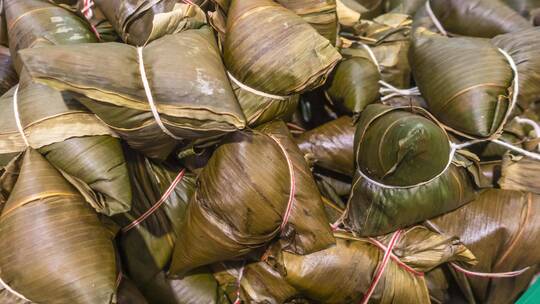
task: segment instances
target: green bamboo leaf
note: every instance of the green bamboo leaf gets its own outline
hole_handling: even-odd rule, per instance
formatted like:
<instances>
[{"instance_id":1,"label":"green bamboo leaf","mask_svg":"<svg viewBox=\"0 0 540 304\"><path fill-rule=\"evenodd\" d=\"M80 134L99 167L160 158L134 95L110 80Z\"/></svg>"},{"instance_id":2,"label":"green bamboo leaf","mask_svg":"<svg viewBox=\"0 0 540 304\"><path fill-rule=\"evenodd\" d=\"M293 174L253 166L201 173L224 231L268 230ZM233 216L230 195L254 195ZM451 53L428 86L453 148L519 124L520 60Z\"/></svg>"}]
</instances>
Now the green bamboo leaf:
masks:
<instances>
[{"instance_id":1,"label":"green bamboo leaf","mask_svg":"<svg viewBox=\"0 0 540 304\"><path fill-rule=\"evenodd\" d=\"M81 195L36 151L29 149L25 153L19 177L0 216L0 266L2 278L9 286L33 302L42 303L58 303L59 299L72 303L110 303L115 290L116 274L115 255L111 236L102 226L93 210L88 206Z\"/></svg>"},{"instance_id":2,"label":"green bamboo leaf","mask_svg":"<svg viewBox=\"0 0 540 304\"><path fill-rule=\"evenodd\" d=\"M472 271L490 273L517 271L529 266L532 268L517 277L501 279L494 279L471 277L456 272L453 276L468 300L483 303L513 303L528 286L531 280L537 272L540 257L537 250L537 246L540 241L540 196L532 193L495 189L491 189L484 192L474 201L452 212L434 219L430 221L432 227L447 235L457 236L477 258L478 262L475 266L466 268Z\"/></svg>"},{"instance_id":3,"label":"green bamboo leaf","mask_svg":"<svg viewBox=\"0 0 540 304\"><path fill-rule=\"evenodd\" d=\"M354 136L355 130L352 118L348 116L344 116L301 134L296 140L299 147L305 157L316 165L321 167L327 169L350 176L354 175L354 158L353 154Z\"/></svg>"},{"instance_id":4,"label":"green bamboo leaf","mask_svg":"<svg viewBox=\"0 0 540 304\"><path fill-rule=\"evenodd\" d=\"M282 245L286 250L299 253L308 253L325 248L334 243L318 190L303 156L292 139L284 123L275 122L261 126L257 131L231 133L214 153L206 166L199 175L198 187L188 207L186 219L181 228L182 233L177 239L170 271L171 275L180 275L196 267L241 256L263 246L268 242L280 235ZM284 218L288 204L292 204L289 219Z\"/></svg>"},{"instance_id":5,"label":"green bamboo leaf","mask_svg":"<svg viewBox=\"0 0 540 304\"><path fill-rule=\"evenodd\" d=\"M118 43L101 43L41 48L37 50L29 49L20 52L25 62L26 69L35 81L47 84L56 89L66 90L84 95L78 99L112 128L134 148L142 151L148 156L159 159L165 159L179 142L166 134L157 124L150 107L140 76L138 53L134 47ZM205 26L164 37L151 43L144 48L144 63L147 76L154 100L163 123L172 134L187 140L216 137L243 128L245 124L245 119L235 98L224 70L216 43L210 28ZM189 54L189 60L178 60L178 53Z\"/></svg>"}]
</instances>

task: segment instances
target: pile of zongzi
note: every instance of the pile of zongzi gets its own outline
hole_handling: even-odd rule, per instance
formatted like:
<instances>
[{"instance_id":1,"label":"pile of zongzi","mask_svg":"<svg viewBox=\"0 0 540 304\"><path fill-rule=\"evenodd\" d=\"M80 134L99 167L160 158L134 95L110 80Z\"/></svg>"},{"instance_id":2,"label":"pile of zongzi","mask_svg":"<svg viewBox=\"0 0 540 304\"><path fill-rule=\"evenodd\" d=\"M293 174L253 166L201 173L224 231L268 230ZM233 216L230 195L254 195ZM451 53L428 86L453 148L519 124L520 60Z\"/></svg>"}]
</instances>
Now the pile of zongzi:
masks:
<instances>
[{"instance_id":1,"label":"pile of zongzi","mask_svg":"<svg viewBox=\"0 0 540 304\"><path fill-rule=\"evenodd\" d=\"M540 273L540 77L540 2L529 0L0 0L0 304L82 304L307 304L514 303Z\"/></svg>"}]
</instances>

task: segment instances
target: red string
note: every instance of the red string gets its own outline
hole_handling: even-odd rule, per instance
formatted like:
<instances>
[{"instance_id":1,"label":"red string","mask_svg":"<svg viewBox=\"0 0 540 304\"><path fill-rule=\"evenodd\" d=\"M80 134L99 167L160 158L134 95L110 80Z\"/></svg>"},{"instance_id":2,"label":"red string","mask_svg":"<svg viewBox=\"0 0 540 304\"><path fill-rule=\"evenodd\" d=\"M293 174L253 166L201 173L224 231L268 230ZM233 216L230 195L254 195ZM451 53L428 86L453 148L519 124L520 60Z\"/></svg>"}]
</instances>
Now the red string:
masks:
<instances>
[{"instance_id":1,"label":"red string","mask_svg":"<svg viewBox=\"0 0 540 304\"><path fill-rule=\"evenodd\" d=\"M239 275L237 279L237 282L236 298L233 304L241 304L241 282L244 273L245 267L245 259L239 271Z\"/></svg>"},{"instance_id":2,"label":"red string","mask_svg":"<svg viewBox=\"0 0 540 304\"><path fill-rule=\"evenodd\" d=\"M92 6L94 6L94 4L93 0L84 0L83 3L83 7L81 10L81 12L87 20L93 33L94 33L99 42L100 40L101 42L101 37L96 27L91 23L91 19L93 16Z\"/></svg>"},{"instance_id":3,"label":"red string","mask_svg":"<svg viewBox=\"0 0 540 304\"><path fill-rule=\"evenodd\" d=\"M391 259L396 262L396 263L407 271L417 276L424 276L424 273L416 270L406 264L397 257L392 251L390 254L391 255ZM376 239L372 238L368 239L375 245L381 249L385 251L387 250L387 247Z\"/></svg>"},{"instance_id":4,"label":"red string","mask_svg":"<svg viewBox=\"0 0 540 304\"><path fill-rule=\"evenodd\" d=\"M391 253L399 238L401 236L402 230L397 230L392 236L388 245L385 251L382 261L379 265L378 269L376 271L375 276L368 290L365 294L364 297L360 303L363 304L367 304L373 293L383 274L385 269L390 261Z\"/></svg>"},{"instance_id":5,"label":"red string","mask_svg":"<svg viewBox=\"0 0 540 304\"><path fill-rule=\"evenodd\" d=\"M174 190L177 184L181 181L185 174L185 169L182 169L175 179L173 181L169 187L158 201L149 209L138 218L128 225L126 227L122 228L122 232L125 233L137 226L147 218L154 212L164 203Z\"/></svg>"}]
</instances>

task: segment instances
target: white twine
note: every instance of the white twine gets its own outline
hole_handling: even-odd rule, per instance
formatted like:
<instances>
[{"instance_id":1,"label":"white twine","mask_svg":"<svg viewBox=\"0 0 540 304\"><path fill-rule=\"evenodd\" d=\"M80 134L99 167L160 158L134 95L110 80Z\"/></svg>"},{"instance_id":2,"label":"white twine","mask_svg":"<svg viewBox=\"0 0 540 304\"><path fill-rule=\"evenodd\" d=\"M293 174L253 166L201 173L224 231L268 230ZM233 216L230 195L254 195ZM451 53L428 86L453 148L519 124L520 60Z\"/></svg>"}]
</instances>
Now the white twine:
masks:
<instances>
[{"instance_id":1,"label":"white twine","mask_svg":"<svg viewBox=\"0 0 540 304\"><path fill-rule=\"evenodd\" d=\"M362 47L364 47L368 53L371 59L376 66L379 72L383 71L374 53L370 47L364 43L358 42Z\"/></svg>"},{"instance_id":2,"label":"white twine","mask_svg":"<svg viewBox=\"0 0 540 304\"><path fill-rule=\"evenodd\" d=\"M534 130L535 134L535 138L540 138L540 125L535 121L531 119L519 117L515 117L516 122L520 124L523 124L531 126ZM540 144L539 142L537 149L540 150Z\"/></svg>"},{"instance_id":3,"label":"white twine","mask_svg":"<svg viewBox=\"0 0 540 304\"><path fill-rule=\"evenodd\" d=\"M540 161L540 154L528 151L524 149L516 147L510 144L500 140L496 139L495 139L491 141L491 142L495 143L511 150L518 153L533 159Z\"/></svg>"},{"instance_id":4,"label":"white twine","mask_svg":"<svg viewBox=\"0 0 540 304\"><path fill-rule=\"evenodd\" d=\"M512 96L511 102L506 114L502 122L501 121L501 126L504 124L510 115L514 108L517 103L517 99L519 94L519 76L517 67L514 61L510 55L502 49L498 48L498 51L505 57L509 64L513 72L514 76L513 82L514 90Z\"/></svg>"},{"instance_id":5,"label":"white twine","mask_svg":"<svg viewBox=\"0 0 540 304\"><path fill-rule=\"evenodd\" d=\"M6 283L0 278L0 285L1 285L8 291L14 295L25 301L30 302L32 302L29 300L21 294L16 291L13 289Z\"/></svg>"},{"instance_id":6,"label":"white twine","mask_svg":"<svg viewBox=\"0 0 540 304\"><path fill-rule=\"evenodd\" d=\"M19 86L17 83L13 96L13 105L14 115L16 123L18 130L22 137L27 147L31 147L30 146L29 142L24 132L18 109L18 99L17 95L18 95Z\"/></svg>"},{"instance_id":7,"label":"white twine","mask_svg":"<svg viewBox=\"0 0 540 304\"><path fill-rule=\"evenodd\" d=\"M386 82L382 80L379 80L379 84L383 87L379 91L381 95L386 95L381 98L381 101L384 101L396 96L417 96L421 95L419 89L415 87L408 89L399 89ZM362 42L358 42L368 53L370 58L376 66L380 74L382 72L382 68L373 51L369 46Z\"/></svg>"},{"instance_id":8,"label":"white twine","mask_svg":"<svg viewBox=\"0 0 540 304\"><path fill-rule=\"evenodd\" d=\"M514 119L515 119L517 123L522 124L528 125L532 127L534 129L535 135L536 138L540 137L540 125L535 121L531 119L519 117L515 117Z\"/></svg>"},{"instance_id":9,"label":"white twine","mask_svg":"<svg viewBox=\"0 0 540 304\"><path fill-rule=\"evenodd\" d=\"M138 55L140 73L146 95L149 104L153 115L155 120L157 124L162 130L166 134L174 139L179 140L183 139L174 135L171 131L166 128L161 119L153 98L152 94L147 77L144 66L143 55L143 47L137 47L137 51Z\"/></svg>"},{"instance_id":10,"label":"white twine","mask_svg":"<svg viewBox=\"0 0 540 304\"><path fill-rule=\"evenodd\" d=\"M531 152L504 142L498 139L477 139L459 144L454 143L450 141L450 146L449 159L444 169L434 177L427 181L412 185L406 186L396 186L384 184L371 179L359 169L357 170L361 177L365 179L370 183L382 188L391 189L406 189L421 186L432 182L444 174L450 166L453 160L456 151L478 143L489 141L502 146L517 153L518 153L536 160L540 160L540 154ZM503 126L517 103L517 99L519 94L519 77L517 67L511 56L507 54L504 50L498 49L506 58L514 74L513 83L514 90L512 93L512 98L505 116L500 125Z\"/></svg>"},{"instance_id":11,"label":"white twine","mask_svg":"<svg viewBox=\"0 0 540 304\"><path fill-rule=\"evenodd\" d=\"M275 95L263 92L250 87L244 84L234 77L231 73L227 71L227 74L232 81L241 88L249 92L262 97L280 100L286 100L290 97L284 96Z\"/></svg>"},{"instance_id":12,"label":"white twine","mask_svg":"<svg viewBox=\"0 0 540 304\"><path fill-rule=\"evenodd\" d=\"M417 86L409 89L401 89L397 88L386 82L382 80L379 80L379 84L383 87L380 90L381 95L386 95L381 98L381 101L384 101L396 96L420 96L421 94Z\"/></svg>"},{"instance_id":13,"label":"white twine","mask_svg":"<svg viewBox=\"0 0 540 304\"><path fill-rule=\"evenodd\" d=\"M448 36L448 34L438 19L435 15L432 9L430 4L430 0L427 0L426 3L425 7L428 15L433 22L436 27L444 36Z\"/></svg>"}]
</instances>

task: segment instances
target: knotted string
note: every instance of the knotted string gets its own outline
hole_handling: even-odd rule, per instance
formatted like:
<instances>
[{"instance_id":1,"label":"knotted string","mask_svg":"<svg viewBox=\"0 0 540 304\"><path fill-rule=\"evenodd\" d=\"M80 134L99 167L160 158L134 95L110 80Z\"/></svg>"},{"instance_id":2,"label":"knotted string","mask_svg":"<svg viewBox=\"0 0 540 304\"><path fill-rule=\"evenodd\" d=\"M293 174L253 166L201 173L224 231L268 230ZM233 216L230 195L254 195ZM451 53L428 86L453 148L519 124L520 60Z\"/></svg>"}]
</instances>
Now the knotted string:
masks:
<instances>
[{"instance_id":1,"label":"knotted string","mask_svg":"<svg viewBox=\"0 0 540 304\"><path fill-rule=\"evenodd\" d=\"M157 124L163 132L172 138L178 140L182 140L182 138L174 135L170 130L166 128L162 121L159 113L153 98L152 94L147 77L144 65L143 51L143 47L137 47L140 74L147 99L151 109L151 111Z\"/></svg>"},{"instance_id":2,"label":"knotted string","mask_svg":"<svg viewBox=\"0 0 540 304\"><path fill-rule=\"evenodd\" d=\"M424 276L424 273L416 270L408 265L402 261L392 252L389 254L391 255L391 259L396 262L399 266L403 268L407 271L415 275L420 277ZM369 237L368 239L375 245L381 249L385 251L387 250L387 247L382 243L376 239L375 238Z\"/></svg>"},{"instance_id":3,"label":"knotted string","mask_svg":"<svg viewBox=\"0 0 540 304\"><path fill-rule=\"evenodd\" d=\"M286 96L282 96L266 93L255 89L244 84L234 77L231 73L227 71L228 76L232 81L234 83L242 89L251 93L265 98L269 98L279 100L286 100L290 97Z\"/></svg>"},{"instance_id":4,"label":"knotted string","mask_svg":"<svg viewBox=\"0 0 540 304\"><path fill-rule=\"evenodd\" d=\"M388 245L384 253L383 258L377 269L373 280L371 284L360 303L363 304L367 304L384 273L384 271L388 265L392 252L400 237L403 230L397 230L392 236Z\"/></svg>"},{"instance_id":5,"label":"knotted string","mask_svg":"<svg viewBox=\"0 0 540 304\"><path fill-rule=\"evenodd\" d=\"M21 135L24 142L27 147L31 147L28 140L24 132L23 126L20 117L18 107L18 96L19 84L17 84L14 91L13 98L13 106L14 114L16 125L18 130Z\"/></svg>"},{"instance_id":6,"label":"knotted string","mask_svg":"<svg viewBox=\"0 0 540 304\"><path fill-rule=\"evenodd\" d=\"M377 81L382 87L379 92L382 96L381 101L385 101L393 97L398 96L417 96L421 95L419 89L415 87L408 89L399 89L386 82L382 80ZM359 44L368 52L369 56L378 69L379 73L382 73L382 68L379 63L372 49L366 44L361 42L356 42Z\"/></svg>"},{"instance_id":7,"label":"knotted string","mask_svg":"<svg viewBox=\"0 0 540 304\"><path fill-rule=\"evenodd\" d=\"M387 265L391 259L397 263L400 266L411 273L417 276L424 276L424 273L416 270L406 264L397 257L392 251L396 244L401 234L401 230L397 230L392 236L387 247L384 244L373 238L369 238L370 241L385 252L382 262L379 267L373 280L361 303L363 304L367 304L373 293ZM510 278L518 276L530 269L530 267L526 267L520 270L504 272L494 272L490 273L470 271L460 266L453 262L449 264L456 270L469 276L485 278ZM384 259L389 254L390 259Z\"/></svg>"},{"instance_id":8,"label":"knotted string","mask_svg":"<svg viewBox=\"0 0 540 304\"><path fill-rule=\"evenodd\" d=\"M182 169L161 197L153 206L131 223L123 228L122 227L122 232L125 233L137 226L157 210L159 209L161 205L165 202L174 191L174 190L178 184L183 178L185 174L185 169Z\"/></svg>"}]
</instances>

